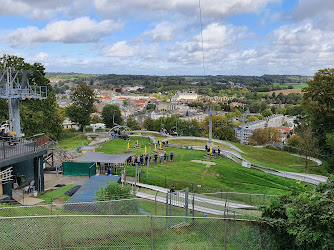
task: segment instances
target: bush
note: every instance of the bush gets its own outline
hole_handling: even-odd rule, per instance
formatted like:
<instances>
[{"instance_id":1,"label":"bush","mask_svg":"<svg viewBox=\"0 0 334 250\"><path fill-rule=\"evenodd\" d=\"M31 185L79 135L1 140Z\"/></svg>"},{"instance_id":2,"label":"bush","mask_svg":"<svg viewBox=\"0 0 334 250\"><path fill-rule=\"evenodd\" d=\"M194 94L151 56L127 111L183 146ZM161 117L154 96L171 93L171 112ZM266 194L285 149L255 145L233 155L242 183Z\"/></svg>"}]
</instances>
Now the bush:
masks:
<instances>
[{"instance_id":1,"label":"bush","mask_svg":"<svg viewBox=\"0 0 334 250\"><path fill-rule=\"evenodd\" d=\"M127 199L135 198L134 194L131 194L131 186L127 185L123 187L119 184L115 182L109 182L106 187L101 187L96 193L96 201L110 201L108 202L102 202L98 204L99 213L102 214L127 215L125 214L138 214L139 210L139 206L137 200L124 200Z\"/></svg>"}]
</instances>

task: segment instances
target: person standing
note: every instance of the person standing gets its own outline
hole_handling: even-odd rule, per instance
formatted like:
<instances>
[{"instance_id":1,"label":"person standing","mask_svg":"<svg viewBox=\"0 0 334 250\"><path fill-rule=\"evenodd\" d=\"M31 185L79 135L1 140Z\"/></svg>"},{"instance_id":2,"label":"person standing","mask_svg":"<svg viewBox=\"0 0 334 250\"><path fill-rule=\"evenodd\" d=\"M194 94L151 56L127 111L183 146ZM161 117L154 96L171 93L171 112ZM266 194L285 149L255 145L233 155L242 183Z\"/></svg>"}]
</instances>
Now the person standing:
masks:
<instances>
[{"instance_id":1,"label":"person standing","mask_svg":"<svg viewBox=\"0 0 334 250\"><path fill-rule=\"evenodd\" d=\"M159 158L160 156L160 164L162 164L163 163L164 155L163 153L160 153Z\"/></svg>"},{"instance_id":2,"label":"person standing","mask_svg":"<svg viewBox=\"0 0 334 250\"><path fill-rule=\"evenodd\" d=\"M146 154L145 157L145 165L149 164L148 163L148 154Z\"/></svg>"},{"instance_id":3,"label":"person standing","mask_svg":"<svg viewBox=\"0 0 334 250\"><path fill-rule=\"evenodd\" d=\"M144 160L144 156L142 154L140 157L140 165L143 165Z\"/></svg>"},{"instance_id":4,"label":"person standing","mask_svg":"<svg viewBox=\"0 0 334 250\"><path fill-rule=\"evenodd\" d=\"M174 153L172 151L170 154L170 160L173 161L173 159Z\"/></svg>"}]
</instances>

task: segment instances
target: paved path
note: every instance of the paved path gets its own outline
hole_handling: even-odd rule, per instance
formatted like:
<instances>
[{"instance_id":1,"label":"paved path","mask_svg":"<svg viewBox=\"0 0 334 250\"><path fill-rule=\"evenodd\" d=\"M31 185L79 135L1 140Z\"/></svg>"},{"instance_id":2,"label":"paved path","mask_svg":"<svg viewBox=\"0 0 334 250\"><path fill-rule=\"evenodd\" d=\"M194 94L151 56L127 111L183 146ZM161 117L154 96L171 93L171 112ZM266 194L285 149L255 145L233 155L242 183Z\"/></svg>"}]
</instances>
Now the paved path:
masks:
<instances>
[{"instance_id":1,"label":"paved path","mask_svg":"<svg viewBox=\"0 0 334 250\"><path fill-rule=\"evenodd\" d=\"M195 196L195 202L202 202L210 204L224 207L225 206L225 202L223 201L205 198L196 196L196 193ZM164 188L157 186L146 184L140 183L136 183L137 186L153 190L159 192L167 194L169 191L169 189ZM257 208L253 206L235 203L227 202L226 207L237 209L257 210ZM137 196L143 198L143 194L147 195L151 195L145 193L137 192ZM129 184L134 185L134 183L135 182L127 181ZM184 194L181 194L181 197L184 198ZM165 200L167 198L163 197L161 197ZM150 196L155 197L155 194Z\"/></svg>"},{"instance_id":2,"label":"paved path","mask_svg":"<svg viewBox=\"0 0 334 250\"><path fill-rule=\"evenodd\" d=\"M196 205L194 205L194 210L200 212L207 213L205 214L221 215L219 216L228 215L226 216L231 215L231 213L235 215L241 215L242 213L222 208L224 210L221 210L213 209ZM142 198L149 200L155 201L166 204L166 199L165 197L157 196L150 194L139 192L138 193L137 191L136 196ZM184 208L184 202L180 201L175 201L171 203L174 206ZM192 205L189 205L189 209L192 209Z\"/></svg>"},{"instance_id":3,"label":"paved path","mask_svg":"<svg viewBox=\"0 0 334 250\"><path fill-rule=\"evenodd\" d=\"M208 138L201 137L185 136L180 136L176 137L171 137L163 139L162 140L163 142L174 139L184 139L201 140L208 141ZM232 144L224 141L223 140L213 139L212 140L212 141L218 143L223 144L238 152L243 153L245 153L242 151L238 148Z\"/></svg>"}]
</instances>

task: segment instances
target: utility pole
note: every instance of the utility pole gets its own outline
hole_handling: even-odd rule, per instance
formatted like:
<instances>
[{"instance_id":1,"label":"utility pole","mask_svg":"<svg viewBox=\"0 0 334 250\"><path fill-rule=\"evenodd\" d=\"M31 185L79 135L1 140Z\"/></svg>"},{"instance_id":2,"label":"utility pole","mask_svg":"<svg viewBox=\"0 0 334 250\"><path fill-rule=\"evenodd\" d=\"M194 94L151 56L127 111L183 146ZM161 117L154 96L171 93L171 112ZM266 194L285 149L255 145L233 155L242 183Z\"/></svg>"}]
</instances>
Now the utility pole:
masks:
<instances>
[{"instance_id":1,"label":"utility pole","mask_svg":"<svg viewBox=\"0 0 334 250\"><path fill-rule=\"evenodd\" d=\"M213 146L212 137L212 129L213 125L212 124L212 120L213 108L211 104L209 107L209 119L210 117L209 124L209 138L208 147L212 147Z\"/></svg>"}]
</instances>

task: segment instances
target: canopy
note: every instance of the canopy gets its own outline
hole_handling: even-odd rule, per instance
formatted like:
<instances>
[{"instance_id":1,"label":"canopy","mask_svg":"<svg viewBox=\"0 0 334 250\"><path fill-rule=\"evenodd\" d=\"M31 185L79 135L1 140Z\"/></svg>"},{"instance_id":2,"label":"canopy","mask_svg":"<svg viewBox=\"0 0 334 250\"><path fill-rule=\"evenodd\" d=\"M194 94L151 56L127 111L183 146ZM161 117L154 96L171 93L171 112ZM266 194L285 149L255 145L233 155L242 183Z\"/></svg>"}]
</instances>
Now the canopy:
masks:
<instances>
[{"instance_id":1,"label":"canopy","mask_svg":"<svg viewBox=\"0 0 334 250\"><path fill-rule=\"evenodd\" d=\"M125 163L126 161L132 154L107 154L89 151L88 150L85 154L77 158L72 159L73 161L84 162L95 162L108 163L112 163L116 164Z\"/></svg>"}]
</instances>

